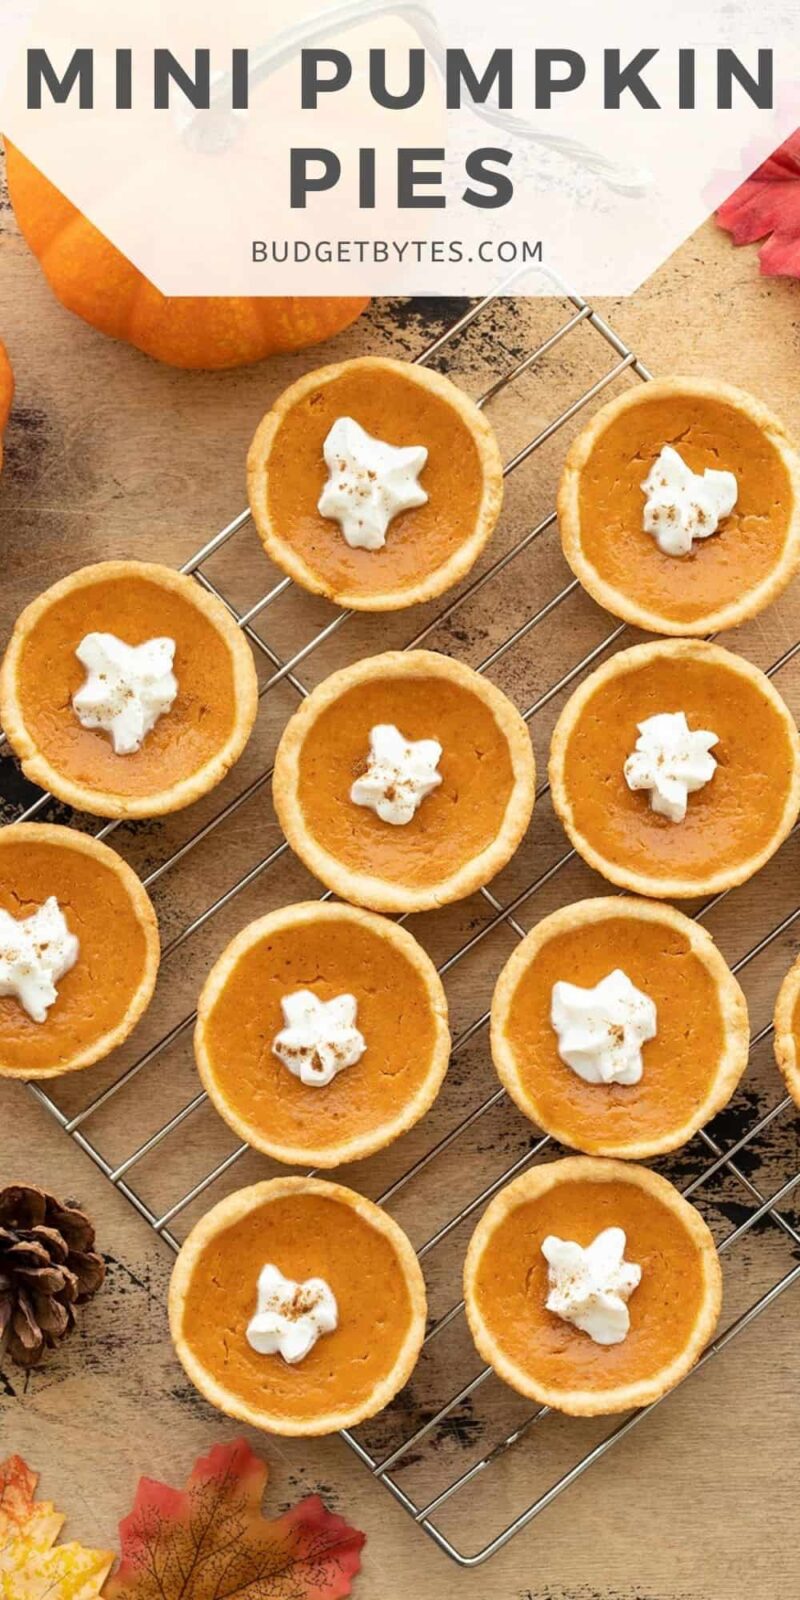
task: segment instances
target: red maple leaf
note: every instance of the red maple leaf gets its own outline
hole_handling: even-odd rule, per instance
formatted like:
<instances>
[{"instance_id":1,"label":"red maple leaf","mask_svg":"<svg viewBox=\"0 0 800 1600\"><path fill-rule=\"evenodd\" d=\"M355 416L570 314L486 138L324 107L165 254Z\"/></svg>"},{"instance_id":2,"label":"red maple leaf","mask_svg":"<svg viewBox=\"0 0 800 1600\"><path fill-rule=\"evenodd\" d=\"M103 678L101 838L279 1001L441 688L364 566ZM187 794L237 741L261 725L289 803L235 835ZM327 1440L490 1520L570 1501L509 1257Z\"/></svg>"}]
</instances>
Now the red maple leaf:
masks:
<instances>
[{"instance_id":1,"label":"red maple leaf","mask_svg":"<svg viewBox=\"0 0 800 1600\"><path fill-rule=\"evenodd\" d=\"M121 1565L103 1590L105 1600L234 1600L337 1600L350 1594L352 1580L360 1568L360 1552L366 1536L326 1509L319 1496L309 1496L274 1521L263 1517L260 1509L268 1471L266 1463L253 1453L244 1438L229 1445L217 1446L196 1462L183 1491L149 1479L140 1480L132 1512L120 1523Z\"/></svg>"},{"instance_id":2,"label":"red maple leaf","mask_svg":"<svg viewBox=\"0 0 800 1600\"><path fill-rule=\"evenodd\" d=\"M716 211L717 222L729 232L737 245L766 240L759 253L760 270L763 275L800 277L800 130L796 130Z\"/></svg>"}]
</instances>

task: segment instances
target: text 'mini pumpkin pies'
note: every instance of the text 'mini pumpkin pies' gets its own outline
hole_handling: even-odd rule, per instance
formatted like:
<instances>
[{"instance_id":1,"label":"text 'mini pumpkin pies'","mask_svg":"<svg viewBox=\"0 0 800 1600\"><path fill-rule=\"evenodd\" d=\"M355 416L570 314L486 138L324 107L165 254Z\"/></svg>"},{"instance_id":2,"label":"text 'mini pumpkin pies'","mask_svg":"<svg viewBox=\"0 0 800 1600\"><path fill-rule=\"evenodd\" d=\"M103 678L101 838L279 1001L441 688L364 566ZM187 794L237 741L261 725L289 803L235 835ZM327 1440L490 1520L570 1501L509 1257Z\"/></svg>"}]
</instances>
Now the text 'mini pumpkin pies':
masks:
<instances>
[{"instance_id":1,"label":"text 'mini pumpkin pies'","mask_svg":"<svg viewBox=\"0 0 800 1600\"><path fill-rule=\"evenodd\" d=\"M155 987L160 951L157 918L147 893L133 870L107 845L75 830L50 824L20 823L0 828L0 1077L47 1078L92 1065L124 1041L146 1010Z\"/></svg>"},{"instance_id":2,"label":"text 'mini pumpkin pies'","mask_svg":"<svg viewBox=\"0 0 800 1600\"><path fill-rule=\"evenodd\" d=\"M256 674L249 645L223 604L188 577L161 565L132 561L112 561L86 567L57 583L26 608L17 621L0 672L0 720L27 777L67 803L97 816L152 817L183 808L216 786L241 754L252 729L258 703Z\"/></svg>"},{"instance_id":3,"label":"text 'mini pumpkin pies'","mask_svg":"<svg viewBox=\"0 0 800 1600\"><path fill-rule=\"evenodd\" d=\"M495 435L480 409L450 380L428 368L382 357L361 357L307 373L279 397L258 428L248 454L248 490L254 520L268 556L303 587L353 609L383 611L403 608L432 598L459 581L475 563L497 523L502 501L503 470Z\"/></svg>"},{"instance_id":4,"label":"text 'mini pumpkin pies'","mask_svg":"<svg viewBox=\"0 0 800 1600\"><path fill-rule=\"evenodd\" d=\"M515 949L496 985L491 1012L491 1050L499 1077L522 1113L560 1142L589 1154L641 1159L682 1146L729 1101L747 1065L749 1049L748 1014L744 995L706 929L669 906L630 897L590 899L561 909L542 920Z\"/></svg>"},{"instance_id":5,"label":"text 'mini pumpkin pies'","mask_svg":"<svg viewBox=\"0 0 800 1600\"><path fill-rule=\"evenodd\" d=\"M465 1263L464 1290L468 1322L479 1354L511 1388L539 1403L573 1415L604 1415L654 1403L690 1371L715 1331L721 1306L722 1278L714 1240L703 1218L666 1179L641 1166L580 1156L529 1169L502 1190L489 1205L471 1239Z\"/></svg>"},{"instance_id":6,"label":"text 'mini pumpkin pies'","mask_svg":"<svg viewBox=\"0 0 800 1600\"><path fill-rule=\"evenodd\" d=\"M778 994L774 1016L774 1049L776 1060L785 1080L787 1089L796 1105L800 1108L800 958L798 958L785 976Z\"/></svg>"},{"instance_id":7,"label":"text 'mini pumpkin pies'","mask_svg":"<svg viewBox=\"0 0 800 1600\"><path fill-rule=\"evenodd\" d=\"M194 1228L181 1248L172 1276L169 1295L170 1328L178 1356L192 1382L210 1402L229 1415L277 1435L319 1435L354 1426L384 1408L411 1376L424 1339L426 1308L424 1280L416 1255L402 1230L384 1211L352 1190L319 1179L285 1177L238 1191L218 1204Z\"/></svg>"},{"instance_id":8,"label":"text 'mini pumpkin pies'","mask_svg":"<svg viewBox=\"0 0 800 1600\"><path fill-rule=\"evenodd\" d=\"M275 809L289 843L307 867L328 887L343 898L379 911L408 912L432 909L471 894L506 866L527 829L534 803L535 769L530 737L524 720L504 693L466 666L434 651L386 652L333 674L310 694L287 724L276 754L273 785Z\"/></svg>"},{"instance_id":9,"label":"text 'mini pumpkin pies'","mask_svg":"<svg viewBox=\"0 0 800 1600\"><path fill-rule=\"evenodd\" d=\"M770 678L742 657L702 641L669 640L638 646L616 655L591 674L565 705L553 732L549 772L554 805L578 854L615 885L655 898L680 898L721 892L752 877L778 849L797 819L800 802L800 738L793 718Z\"/></svg>"},{"instance_id":10,"label":"text 'mini pumpkin pies'","mask_svg":"<svg viewBox=\"0 0 800 1600\"><path fill-rule=\"evenodd\" d=\"M565 463L558 496L559 527L565 557L583 586L606 610L650 632L690 636L732 627L759 612L782 592L800 565L800 460L781 423L760 401L740 389L711 380L676 378L635 386L603 407L573 443Z\"/></svg>"},{"instance_id":11,"label":"text 'mini pumpkin pies'","mask_svg":"<svg viewBox=\"0 0 800 1600\"><path fill-rule=\"evenodd\" d=\"M437 1094L448 1066L450 1042L445 994L433 964L409 931L388 920L351 906L314 901L274 911L242 930L222 954L201 990L194 1050L202 1081L222 1117L252 1146L286 1163L330 1167L364 1157L394 1140L425 1115Z\"/></svg>"}]
</instances>

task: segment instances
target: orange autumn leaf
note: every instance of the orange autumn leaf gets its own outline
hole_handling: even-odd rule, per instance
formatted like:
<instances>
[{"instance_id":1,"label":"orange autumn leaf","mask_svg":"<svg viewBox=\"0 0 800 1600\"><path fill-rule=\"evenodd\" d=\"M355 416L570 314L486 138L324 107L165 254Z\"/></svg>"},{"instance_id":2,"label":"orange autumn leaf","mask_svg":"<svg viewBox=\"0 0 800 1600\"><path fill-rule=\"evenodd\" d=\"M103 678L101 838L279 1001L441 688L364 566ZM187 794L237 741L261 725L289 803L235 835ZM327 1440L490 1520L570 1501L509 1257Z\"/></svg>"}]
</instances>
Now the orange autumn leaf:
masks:
<instances>
[{"instance_id":1,"label":"orange autumn leaf","mask_svg":"<svg viewBox=\"0 0 800 1600\"><path fill-rule=\"evenodd\" d=\"M6 1459L0 1466L0 1549L4 1547L11 1537L30 1517L33 1507L37 1476L18 1455Z\"/></svg>"},{"instance_id":2,"label":"orange autumn leaf","mask_svg":"<svg viewBox=\"0 0 800 1600\"><path fill-rule=\"evenodd\" d=\"M12 1456L0 1464L0 1597L4 1600L97 1600L113 1561L113 1552L88 1549L75 1542L56 1544L65 1519L50 1502L36 1501L35 1494L38 1477L19 1456Z\"/></svg>"},{"instance_id":3,"label":"orange autumn leaf","mask_svg":"<svg viewBox=\"0 0 800 1600\"><path fill-rule=\"evenodd\" d=\"M364 1535L327 1510L318 1496L310 1496L273 1521L260 1513L268 1468L243 1439L215 1448L196 1462L184 1491L147 1479L140 1480L132 1512L120 1525L121 1565L104 1590L105 1600L235 1600L337 1600L350 1594L352 1579L359 1570Z\"/></svg>"}]
</instances>

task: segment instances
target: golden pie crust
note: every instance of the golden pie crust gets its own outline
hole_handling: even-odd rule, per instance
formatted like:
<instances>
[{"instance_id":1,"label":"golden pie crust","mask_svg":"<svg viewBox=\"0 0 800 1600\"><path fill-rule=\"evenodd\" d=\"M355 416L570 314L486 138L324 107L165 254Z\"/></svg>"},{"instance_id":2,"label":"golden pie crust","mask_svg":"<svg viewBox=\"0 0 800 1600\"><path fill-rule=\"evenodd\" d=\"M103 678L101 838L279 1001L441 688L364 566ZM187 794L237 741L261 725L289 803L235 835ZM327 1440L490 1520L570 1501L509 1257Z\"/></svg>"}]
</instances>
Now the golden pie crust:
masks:
<instances>
[{"instance_id":1,"label":"golden pie crust","mask_svg":"<svg viewBox=\"0 0 800 1600\"><path fill-rule=\"evenodd\" d=\"M688 1374L714 1333L721 1307L722 1276L714 1240L704 1220L668 1181L647 1168L621 1162L578 1156L535 1167L510 1183L491 1202L470 1241L463 1274L467 1319L479 1354L510 1387L541 1404L575 1416L606 1415L657 1401ZM541 1253L542 1240L551 1232L586 1246L605 1226L624 1226L627 1237L625 1259L642 1266L642 1280L627 1302L632 1326L625 1340L614 1346L604 1346L546 1309L547 1265Z\"/></svg>"},{"instance_id":2,"label":"golden pie crust","mask_svg":"<svg viewBox=\"0 0 800 1600\"><path fill-rule=\"evenodd\" d=\"M797 819L800 808L800 736L790 711L768 677L745 659L717 646L697 640L666 640L638 646L614 656L591 674L565 705L552 735L549 770L553 804L575 848L588 864L617 886L653 898L687 898L719 892L749 880L779 848ZM686 819L678 824L651 811L649 793L629 791L623 773L624 761L635 747L637 723L656 713L684 710L691 727L716 731L720 741L713 752L719 763L710 782L689 797Z\"/></svg>"},{"instance_id":3,"label":"golden pie crust","mask_svg":"<svg viewBox=\"0 0 800 1600\"><path fill-rule=\"evenodd\" d=\"M774 1051L776 1060L785 1080L787 1091L800 1109L800 1059L798 1053L798 1039L800 1035L800 1016L798 1012L798 1001L800 997L800 957L798 957L781 984L777 999L774 1016Z\"/></svg>"},{"instance_id":4,"label":"golden pie crust","mask_svg":"<svg viewBox=\"0 0 800 1600\"><path fill-rule=\"evenodd\" d=\"M243 929L218 959L201 992L194 1041L195 1057L203 1084L221 1116L251 1146L284 1163L328 1168L361 1159L394 1141L424 1116L438 1094L448 1066L450 1046L446 997L435 966L413 936L395 923L351 906L314 901L276 910ZM280 997L309 986L319 999L326 1000L352 992L358 1003L357 1023L368 1045L362 1057L324 1086L303 1084L269 1048L283 1024Z\"/></svg>"},{"instance_id":5,"label":"golden pie crust","mask_svg":"<svg viewBox=\"0 0 800 1600\"><path fill-rule=\"evenodd\" d=\"M309 372L279 396L260 424L248 453L247 474L251 511L268 557L303 587L349 609L380 611L400 609L431 599L457 583L475 563L497 523L503 496L503 467L493 430L480 409L445 376L421 366L383 357L361 357ZM425 445L430 453L420 480L429 497L426 505L399 514L390 522L384 546L377 550L351 549L335 519L321 517L316 505L328 476L322 447L333 422L342 415L351 416L371 435L396 446Z\"/></svg>"},{"instance_id":6,"label":"golden pie crust","mask_svg":"<svg viewBox=\"0 0 800 1600\"><path fill-rule=\"evenodd\" d=\"M354 1426L383 1409L407 1382L415 1366L425 1334L426 1298L422 1269L405 1234L381 1208L348 1188L315 1178L284 1177L241 1190L221 1201L195 1226L181 1248L172 1274L168 1303L170 1329L177 1354L192 1384L218 1409L257 1428L281 1435L321 1435ZM331 1334L323 1335L304 1360L290 1367L280 1355L259 1355L246 1344L246 1326L255 1309L257 1276L263 1264L278 1257L275 1263L289 1278L325 1277L338 1301L339 1325Z\"/></svg>"},{"instance_id":7,"label":"golden pie crust","mask_svg":"<svg viewBox=\"0 0 800 1600\"><path fill-rule=\"evenodd\" d=\"M514 951L498 979L491 1010L491 1051L500 1080L522 1113L561 1143L590 1154L641 1160L682 1146L729 1102L747 1065L749 1050L748 1014L744 994L706 929L668 905L616 896L588 900L562 908L539 922ZM586 1082L559 1057L557 1036L549 1020L552 985L560 979L589 989L618 967L657 1004L657 1035L643 1046L643 1076L637 1084Z\"/></svg>"},{"instance_id":8,"label":"golden pie crust","mask_svg":"<svg viewBox=\"0 0 800 1600\"><path fill-rule=\"evenodd\" d=\"M363 660L330 676L310 694L287 724L276 754L273 784L274 804L288 843L311 872L338 896L374 910L393 912L425 911L467 896L494 877L510 860L528 827L535 797L535 766L528 728L511 701L485 678L459 662L433 651L391 652ZM368 756L370 726L393 721L407 739L438 738L444 749L439 766L443 782L423 802L409 823L396 827L350 800L350 786Z\"/></svg>"},{"instance_id":9,"label":"golden pie crust","mask_svg":"<svg viewBox=\"0 0 800 1600\"><path fill-rule=\"evenodd\" d=\"M160 959L159 931L155 912L145 888L128 864L109 846L77 830L50 824L20 823L0 828L0 905L13 916L30 915L52 894L61 902L71 931L79 936L80 952L75 966L58 981L58 996L42 1024L33 1021L13 996L0 997L0 1077L46 1079L91 1066L124 1042L147 1009L154 991Z\"/></svg>"},{"instance_id":10,"label":"golden pie crust","mask_svg":"<svg viewBox=\"0 0 800 1600\"><path fill-rule=\"evenodd\" d=\"M800 460L780 420L754 396L723 382L677 377L635 386L605 405L575 440L567 456L558 493L558 521L564 555L576 577L596 601L613 614L649 632L693 636L736 626L761 611L781 593L800 566ZM740 489L737 505L716 534L695 543L690 554L679 558L664 553L642 524L645 497L640 488L663 445L672 444L695 473L714 467L735 471Z\"/></svg>"},{"instance_id":11,"label":"golden pie crust","mask_svg":"<svg viewBox=\"0 0 800 1600\"><path fill-rule=\"evenodd\" d=\"M111 560L81 569L49 588L23 611L15 626L0 672L0 721L27 777L61 800L93 815L120 818L152 817L184 808L218 785L243 752L259 706L257 681L250 646L224 605L191 578L159 564ZM84 634L94 630L118 633L129 644L164 634L175 638L178 694L171 711L160 718L138 752L117 756L107 733L83 728L70 704L86 675L74 652Z\"/></svg>"}]
</instances>

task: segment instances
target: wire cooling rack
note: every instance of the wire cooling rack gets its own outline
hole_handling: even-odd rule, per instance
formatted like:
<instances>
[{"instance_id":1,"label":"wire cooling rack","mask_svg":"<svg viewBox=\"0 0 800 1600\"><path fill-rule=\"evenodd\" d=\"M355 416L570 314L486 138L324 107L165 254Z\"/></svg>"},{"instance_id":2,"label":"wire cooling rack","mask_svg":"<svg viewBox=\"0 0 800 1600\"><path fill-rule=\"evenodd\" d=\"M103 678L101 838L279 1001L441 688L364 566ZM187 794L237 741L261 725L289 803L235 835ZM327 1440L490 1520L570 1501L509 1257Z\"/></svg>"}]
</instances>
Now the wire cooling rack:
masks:
<instances>
[{"instance_id":1,"label":"wire cooling rack","mask_svg":"<svg viewBox=\"0 0 800 1600\"><path fill-rule=\"evenodd\" d=\"M603 887L580 863L550 818L551 857L530 878L531 859L523 846L515 877L506 873L446 924L458 928L455 946L439 965L450 992L462 972L461 999L478 997L479 1010L456 1034L446 1089L424 1123L390 1152L387 1170L363 1162L352 1179L400 1216L418 1243L434 1307L420 1364L409 1388L377 1421L342 1436L364 1465L434 1542L461 1567L475 1567L495 1553L648 1416L653 1405L614 1423L560 1418L543 1406L532 1410L479 1364L465 1329L459 1286L463 1248L480 1211L502 1186L550 1149L511 1108L488 1067L487 999L509 947L545 911ZM213 1156L211 1136L232 1137L210 1110L189 1065L193 1013L186 1008L151 1044L121 1072L119 1056L88 1103L70 1106L67 1090L29 1084L39 1102L173 1251L197 1215L227 1190L264 1173L267 1163L241 1144ZM798 1220L790 1209L800 1169L788 1154L796 1131L777 1073L766 1070L768 1108L752 1091L662 1167L708 1217L726 1264L726 1309L733 1298L732 1315L699 1364L703 1368L800 1277ZM651 377L635 353L580 295L568 294L554 330L532 350L511 349L508 367L484 390L479 405L500 401L504 391L549 369L582 370L571 358L576 338L591 339L606 365L600 376L510 456L504 468L507 479L538 454L613 385ZM243 512L203 545L181 569L226 602L267 669L259 693L306 695L300 671L348 622L351 613L337 612L297 646L291 625L278 626L277 603L293 586L283 577L249 606L236 605L207 570L245 531L250 513ZM404 645L452 648L470 636L460 627L463 616L495 616L501 583L523 603L540 585L533 547L560 562L552 512L507 546ZM282 838L164 942L170 992L188 972L188 995L197 994L211 959L191 956L187 946L214 922L214 955L231 934L221 932L225 910L233 906L241 926L248 891L279 896L277 903L302 896L277 886L276 873L293 860ZM230 851L227 823L245 830L268 803L270 770L267 766L142 876L151 892L189 863L195 886L216 880L211 867ZM523 678L571 640L569 604L579 587L559 570L556 591L518 622L476 667L483 672L506 666L528 651ZM550 705L631 631L594 609L596 640L532 698L523 713L532 730ZM415 358L460 372L459 350L501 306L489 296L469 309ZM733 971L755 970L766 951L777 954L800 913L796 906L774 921L779 890L768 894L770 926L733 964ZM153 1176L166 1180L195 1145L203 1170L166 1205L152 1199ZM96 833L129 853L143 829L111 822ZM23 796L17 820L29 820L53 805L49 795ZM800 639L767 669L772 677L784 672L800 650ZM696 909L708 919L727 898L723 893ZM751 1039L754 1059L772 1031L767 1024ZM119 1139L123 1128L136 1144L119 1160ZM786 955L769 977L772 993L790 958ZM538 791L534 829L545 808L546 783ZM777 883L786 886L789 839ZM476 1086L479 1095L464 1115L464 1098ZM758 911L747 901L745 922L751 927ZM451 1083L460 1093L455 1121ZM488 955L500 936L506 948Z\"/></svg>"}]
</instances>

